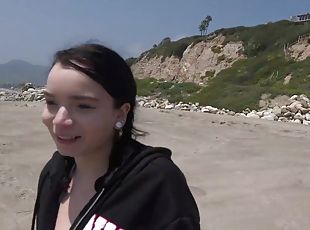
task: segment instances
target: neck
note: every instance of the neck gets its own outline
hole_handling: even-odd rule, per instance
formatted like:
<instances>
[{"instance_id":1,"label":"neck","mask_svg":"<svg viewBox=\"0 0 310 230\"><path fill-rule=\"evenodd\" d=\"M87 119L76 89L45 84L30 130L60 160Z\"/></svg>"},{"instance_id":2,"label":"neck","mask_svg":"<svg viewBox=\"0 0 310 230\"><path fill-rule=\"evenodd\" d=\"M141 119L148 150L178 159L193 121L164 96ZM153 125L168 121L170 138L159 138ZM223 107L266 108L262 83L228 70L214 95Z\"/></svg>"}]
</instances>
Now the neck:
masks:
<instances>
[{"instance_id":1,"label":"neck","mask_svg":"<svg viewBox=\"0 0 310 230\"><path fill-rule=\"evenodd\" d=\"M89 154L82 156L75 157L76 168L73 176L75 181L80 182L83 184L88 183L94 184L97 178L104 175L107 171L109 166L109 159L112 145L102 150L94 152L90 155Z\"/></svg>"}]
</instances>

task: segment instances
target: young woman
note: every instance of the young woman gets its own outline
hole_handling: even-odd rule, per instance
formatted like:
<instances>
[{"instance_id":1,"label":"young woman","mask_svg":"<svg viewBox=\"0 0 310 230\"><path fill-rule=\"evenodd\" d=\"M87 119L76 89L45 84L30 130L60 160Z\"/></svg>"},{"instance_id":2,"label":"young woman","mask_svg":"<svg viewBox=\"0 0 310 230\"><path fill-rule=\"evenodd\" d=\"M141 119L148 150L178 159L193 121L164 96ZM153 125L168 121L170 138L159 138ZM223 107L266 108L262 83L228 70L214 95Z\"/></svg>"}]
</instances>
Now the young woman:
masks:
<instances>
[{"instance_id":1,"label":"young woman","mask_svg":"<svg viewBox=\"0 0 310 230\"><path fill-rule=\"evenodd\" d=\"M32 223L32 229L42 230L74 230L78 229L131 230L200 230L200 220L197 206L188 186L184 175L171 159L171 151L163 147L152 147L139 142L135 139L142 132L133 127L135 105L136 101L136 85L131 70L123 59L115 52L101 45L95 44L85 44L57 52L48 76L45 94L46 103L42 113L42 120L48 129L56 145L57 149L40 174L37 195Z\"/></svg>"}]
</instances>

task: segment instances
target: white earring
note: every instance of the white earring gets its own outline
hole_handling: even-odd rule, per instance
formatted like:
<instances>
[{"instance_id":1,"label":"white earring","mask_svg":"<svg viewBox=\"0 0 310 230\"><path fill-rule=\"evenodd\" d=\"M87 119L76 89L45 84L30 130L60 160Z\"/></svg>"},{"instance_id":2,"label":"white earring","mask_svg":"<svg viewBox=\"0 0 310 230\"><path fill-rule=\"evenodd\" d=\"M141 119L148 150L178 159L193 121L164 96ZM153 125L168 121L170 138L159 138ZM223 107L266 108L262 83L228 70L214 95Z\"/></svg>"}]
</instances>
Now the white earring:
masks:
<instances>
[{"instance_id":1,"label":"white earring","mask_svg":"<svg viewBox=\"0 0 310 230\"><path fill-rule=\"evenodd\" d=\"M117 129L121 129L123 126L123 122L119 121L118 121L115 126L116 126Z\"/></svg>"},{"instance_id":2,"label":"white earring","mask_svg":"<svg viewBox=\"0 0 310 230\"><path fill-rule=\"evenodd\" d=\"M124 122L125 124L125 121L118 121L115 125L116 129L119 131L118 136L121 137L123 133L122 129L123 125Z\"/></svg>"}]
</instances>

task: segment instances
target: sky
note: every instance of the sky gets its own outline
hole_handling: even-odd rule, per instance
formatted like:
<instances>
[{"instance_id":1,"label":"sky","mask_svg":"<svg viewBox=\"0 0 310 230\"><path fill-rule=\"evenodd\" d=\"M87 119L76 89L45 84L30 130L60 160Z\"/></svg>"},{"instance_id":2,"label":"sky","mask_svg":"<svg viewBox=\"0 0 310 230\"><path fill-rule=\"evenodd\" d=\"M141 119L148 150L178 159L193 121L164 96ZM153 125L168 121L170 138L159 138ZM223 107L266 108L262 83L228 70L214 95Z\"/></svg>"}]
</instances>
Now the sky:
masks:
<instances>
[{"instance_id":1,"label":"sky","mask_svg":"<svg viewBox=\"0 0 310 230\"><path fill-rule=\"evenodd\" d=\"M18 59L39 65L50 65L53 55L56 51L89 41L99 42L113 49L125 58L138 56L142 52L159 43L163 38L168 37L175 40L188 36L201 34L197 28L206 15L210 15L213 19L207 31L211 32L218 29L239 26L250 26L287 19L291 16L310 12L310 0L151 0L38 0L0 0L0 64L5 63L13 59Z\"/></svg>"}]
</instances>

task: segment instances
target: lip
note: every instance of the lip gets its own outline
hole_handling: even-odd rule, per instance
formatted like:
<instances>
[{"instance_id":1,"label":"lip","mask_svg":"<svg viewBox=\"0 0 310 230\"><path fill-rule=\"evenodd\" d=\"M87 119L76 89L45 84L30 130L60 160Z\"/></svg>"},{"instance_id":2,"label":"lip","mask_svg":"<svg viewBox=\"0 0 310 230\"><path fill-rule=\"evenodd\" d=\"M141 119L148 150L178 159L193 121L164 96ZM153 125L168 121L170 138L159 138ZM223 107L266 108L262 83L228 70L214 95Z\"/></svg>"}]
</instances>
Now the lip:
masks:
<instances>
[{"instance_id":1,"label":"lip","mask_svg":"<svg viewBox=\"0 0 310 230\"><path fill-rule=\"evenodd\" d=\"M67 144L65 145L72 144L73 144L77 142L81 137L82 136L77 136L73 139L69 140L61 139L57 134L56 136L57 142L61 144Z\"/></svg>"}]
</instances>

